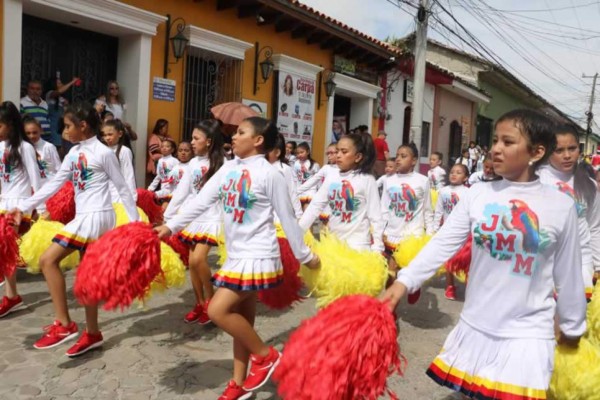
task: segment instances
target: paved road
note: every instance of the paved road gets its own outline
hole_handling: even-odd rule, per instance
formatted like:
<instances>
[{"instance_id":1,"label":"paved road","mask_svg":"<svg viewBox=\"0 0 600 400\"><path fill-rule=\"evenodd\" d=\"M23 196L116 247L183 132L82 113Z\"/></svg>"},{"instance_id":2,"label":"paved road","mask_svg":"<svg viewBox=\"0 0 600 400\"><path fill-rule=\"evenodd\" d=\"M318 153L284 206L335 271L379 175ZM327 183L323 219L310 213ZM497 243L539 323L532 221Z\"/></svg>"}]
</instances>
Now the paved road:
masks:
<instances>
[{"instance_id":1,"label":"paved road","mask_svg":"<svg viewBox=\"0 0 600 400\"><path fill-rule=\"evenodd\" d=\"M53 319L52 306L43 277L29 275L19 270L20 291L29 308L0 320L0 400L35 399L41 400L60 399L122 399L126 400L177 399L214 400L219 396L231 375L231 338L217 328L186 325L181 319L193 304L193 295L189 285L156 296L143 307L136 306L123 313L101 313L101 325L106 342L103 348L72 360L63 355L68 345L43 351L33 349L32 344L40 335L42 326L51 323ZM456 398L449 391L434 384L424 374L425 369L441 347L445 337L456 322L462 303L445 301L441 282L434 282L424 292L418 304L413 306L403 305L399 312L401 333L399 339L402 351L410 362L404 376L390 379L390 386L403 400L422 399L447 400ZM314 300L309 299L285 313L270 311L259 305L257 327L259 334L269 342L280 348L302 319L315 314ZM84 315L83 310L69 293L69 307L73 310L72 317L83 329ZM276 388L270 384L256 394L255 399L277 399ZM73 272L67 274L67 286L72 288Z\"/></svg>"}]
</instances>

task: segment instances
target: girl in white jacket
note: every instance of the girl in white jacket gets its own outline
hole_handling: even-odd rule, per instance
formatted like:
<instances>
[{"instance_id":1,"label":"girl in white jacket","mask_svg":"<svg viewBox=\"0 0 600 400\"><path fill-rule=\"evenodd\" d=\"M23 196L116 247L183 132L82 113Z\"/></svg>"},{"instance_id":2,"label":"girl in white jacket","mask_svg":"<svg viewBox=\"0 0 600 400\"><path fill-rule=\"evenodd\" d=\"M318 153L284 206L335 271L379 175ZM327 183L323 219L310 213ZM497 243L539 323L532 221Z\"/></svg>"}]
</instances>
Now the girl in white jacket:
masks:
<instances>
[{"instance_id":1,"label":"girl in white jacket","mask_svg":"<svg viewBox=\"0 0 600 400\"><path fill-rule=\"evenodd\" d=\"M393 310L404 295L415 291L463 246L469 234L473 235L472 255L465 303L458 324L448 336L441 352L426 373L436 382L472 398L501 399L545 399L553 368L555 340L555 314L560 331L559 342L576 346L586 329L586 305L581 269L581 253L575 203L557 190L541 183L534 170L548 158L556 142L553 133L553 122L543 114L532 110L515 110L500 116L495 126L494 144L490 153L496 172L503 180L473 186L457 204L445 224L410 264L399 272L397 280L382 297ZM556 288L557 300L552 296Z\"/></svg>"}]
</instances>

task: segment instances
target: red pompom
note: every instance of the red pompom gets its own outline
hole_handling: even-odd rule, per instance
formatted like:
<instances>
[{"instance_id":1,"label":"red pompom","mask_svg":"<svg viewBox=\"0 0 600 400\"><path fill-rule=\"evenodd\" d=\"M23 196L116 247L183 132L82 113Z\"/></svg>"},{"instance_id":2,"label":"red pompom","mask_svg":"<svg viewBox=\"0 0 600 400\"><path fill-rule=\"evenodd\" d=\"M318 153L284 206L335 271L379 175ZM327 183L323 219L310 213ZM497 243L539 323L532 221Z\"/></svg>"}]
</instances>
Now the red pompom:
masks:
<instances>
[{"instance_id":1,"label":"red pompom","mask_svg":"<svg viewBox=\"0 0 600 400\"><path fill-rule=\"evenodd\" d=\"M87 305L93 305L104 301L104 310L111 310L119 307L123 309L131 304L135 298L142 300L148 291L151 283L162 272L160 264L160 240L149 224L140 222L134 222L119 227L105 234L97 241L88 246L84 257L77 270L74 291L76 296L81 303Z\"/></svg>"},{"instance_id":2,"label":"red pompom","mask_svg":"<svg viewBox=\"0 0 600 400\"><path fill-rule=\"evenodd\" d=\"M181 234L179 233L176 235L168 236L162 240L171 247L179 256L181 260L185 266L189 266L189 256L190 250L189 246L184 243L180 240Z\"/></svg>"},{"instance_id":3,"label":"red pompom","mask_svg":"<svg viewBox=\"0 0 600 400\"><path fill-rule=\"evenodd\" d=\"M137 188L137 206L145 212L149 219L149 221L152 225L161 224L163 220L163 210L156 200L154 192L149 191L145 189Z\"/></svg>"},{"instance_id":4,"label":"red pompom","mask_svg":"<svg viewBox=\"0 0 600 400\"><path fill-rule=\"evenodd\" d=\"M16 266L19 260L18 235L14 226L14 219L10 216L0 215L0 274L3 276L11 276L15 273Z\"/></svg>"},{"instance_id":5,"label":"red pompom","mask_svg":"<svg viewBox=\"0 0 600 400\"><path fill-rule=\"evenodd\" d=\"M467 241L463 247L446 263L446 270L453 274L459 274L462 272L466 276L468 276L469 269L471 261L472 237L470 234Z\"/></svg>"},{"instance_id":6,"label":"red pompom","mask_svg":"<svg viewBox=\"0 0 600 400\"><path fill-rule=\"evenodd\" d=\"M387 377L395 373L401 374L406 361L400 352L397 340L397 330L394 317L387 305L369 296L363 295L353 295L339 299L317 313L317 315L303 322L286 343L280 363L274 374L274 378L278 383L278 394L285 399L304 400L329 400L378 399L387 389Z\"/></svg>"},{"instance_id":7,"label":"red pompom","mask_svg":"<svg viewBox=\"0 0 600 400\"><path fill-rule=\"evenodd\" d=\"M74 188L71 181L67 181L57 193L56 193L46 201L46 208L52 221L56 221L65 225L74 219L76 211Z\"/></svg>"},{"instance_id":8,"label":"red pompom","mask_svg":"<svg viewBox=\"0 0 600 400\"><path fill-rule=\"evenodd\" d=\"M280 255L283 267L284 276L282 284L274 288L260 291L258 294L258 299L269 308L279 310L289 307L294 303L303 299L298 293L302 287L302 282L298 274L300 268L300 264L294 255L287 239L283 238L278 238L280 250Z\"/></svg>"}]
</instances>

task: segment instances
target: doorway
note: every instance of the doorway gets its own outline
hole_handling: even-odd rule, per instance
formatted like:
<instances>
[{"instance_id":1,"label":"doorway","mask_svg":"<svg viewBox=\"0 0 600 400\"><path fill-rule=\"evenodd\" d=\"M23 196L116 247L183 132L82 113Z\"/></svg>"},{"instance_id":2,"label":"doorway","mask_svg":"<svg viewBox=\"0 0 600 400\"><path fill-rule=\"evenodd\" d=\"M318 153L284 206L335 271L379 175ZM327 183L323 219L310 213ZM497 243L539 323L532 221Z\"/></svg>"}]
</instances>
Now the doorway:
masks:
<instances>
[{"instance_id":1,"label":"doorway","mask_svg":"<svg viewBox=\"0 0 600 400\"><path fill-rule=\"evenodd\" d=\"M21 76L21 96L25 96L26 83L31 80L40 80L44 87L44 96L55 84L55 78L60 77L64 84L76 76L82 79L82 84L74 87L62 95L70 101L93 101L106 91L107 82L116 78L117 66L118 38L93 32L27 15L23 15Z\"/></svg>"},{"instance_id":2,"label":"doorway","mask_svg":"<svg viewBox=\"0 0 600 400\"><path fill-rule=\"evenodd\" d=\"M336 94L334 100L334 107L333 122L332 127L329 128L332 130L332 142L337 142L341 137L349 132L351 128L350 125L350 115L351 111L352 99L351 98Z\"/></svg>"},{"instance_id":3,"label":"doorway","mask_svg":"<svg viewBox=\"0 0 600 400\"><path fill-rule=\"evenodd\" d=\"M450 133L449 154L449 158L448 156L450 166L454 164L457 158L461 157L462 135L462 126L455 120L450 123Z\"/></svg>"}]
</instances>

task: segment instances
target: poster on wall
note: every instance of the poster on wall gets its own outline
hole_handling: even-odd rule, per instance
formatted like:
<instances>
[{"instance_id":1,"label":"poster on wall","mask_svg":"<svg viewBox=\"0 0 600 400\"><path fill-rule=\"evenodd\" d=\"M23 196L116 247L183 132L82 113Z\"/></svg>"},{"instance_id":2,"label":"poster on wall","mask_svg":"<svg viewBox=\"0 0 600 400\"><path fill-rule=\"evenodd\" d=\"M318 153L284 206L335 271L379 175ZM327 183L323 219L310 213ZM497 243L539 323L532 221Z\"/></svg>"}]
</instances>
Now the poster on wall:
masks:
<instances>
[{"instance_id":1,"label":"poster on wall","mask_svg":"<svg viewBox=\"0 0 600 400\"><path fill-rule=\"evenodd\" d=\"M292 140L298 142L306 141L311 142L312 138L314 123L315 97L316 84L315 79L308 78L284 71L279 71L278 88L277 117L277 125L279 130L287 140Z\"/></svg>"},{"instance_id":2,"label":"poster on wall","mask_svg":"<svg viewBox=\"0 0 600 400\"><path fill-rule=\"evenodd\" d=\"M333 117L332 128L332 132L331 143L337 143L341 138L343 136L348 132L346 132L347 122L347 115L338 115Z\"/></svg>"}]
</instances>

